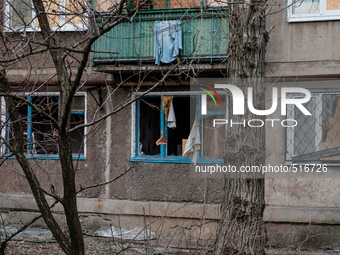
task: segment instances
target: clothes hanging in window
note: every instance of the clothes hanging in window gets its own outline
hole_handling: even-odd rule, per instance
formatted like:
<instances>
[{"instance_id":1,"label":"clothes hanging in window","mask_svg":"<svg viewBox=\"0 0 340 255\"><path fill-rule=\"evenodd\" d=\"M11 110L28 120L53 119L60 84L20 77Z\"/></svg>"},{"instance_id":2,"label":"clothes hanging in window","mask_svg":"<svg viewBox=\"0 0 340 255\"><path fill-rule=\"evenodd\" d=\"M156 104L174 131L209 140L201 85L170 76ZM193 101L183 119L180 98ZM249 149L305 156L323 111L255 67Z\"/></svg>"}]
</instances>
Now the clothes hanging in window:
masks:
<instances>
[{"instance_id":1,"label":"clothes hanging in window","mask_svg":"<svg viewBox=\"0 0 340 255\"><path fill-rule=\"evenodd\" d=\"M196 165L198 154L199 150L201 149L200 132L198 122L199 121L195 120L186 143L185 148L183 154L183 156L188 157L192 157L192 162Z\"/></svg>"},{"instance_id":2,"label":"clothes hanging in window","mask_svg":"<svg viewBox=\"0 0 340 255\"><path fill-rule=\"evenodd\" d=\"M169 128L176 128L176 118L173 106L173 96L162 96L161 98L165 119Z\"/></svg>"},{"instance_id":3,"label":"clothes hanging in window","mask_svg":"<svg viewBox=\"0 0 340 255\"><path fill-rule=\"evenodd\" d=\"M167 63L174 61L179 53L179 50L182 49L182 33L180 25L180 21L176 20L169 21L156 21L154 27L155 34L154 43L154 53L155 63L160 66L160 62Z\"/></svg>"},{"instance_id":4,"label":"clothes hanging in window","mask_svg":"<svg viewBox=\"0 0 340 255\"><path fill-rule=\"evenodd\" d=\"M171 102L168 118L167 121L167 126L170 128L176 128L176 118L173 105L173 99Z\"/></svg>"}]
</instances>

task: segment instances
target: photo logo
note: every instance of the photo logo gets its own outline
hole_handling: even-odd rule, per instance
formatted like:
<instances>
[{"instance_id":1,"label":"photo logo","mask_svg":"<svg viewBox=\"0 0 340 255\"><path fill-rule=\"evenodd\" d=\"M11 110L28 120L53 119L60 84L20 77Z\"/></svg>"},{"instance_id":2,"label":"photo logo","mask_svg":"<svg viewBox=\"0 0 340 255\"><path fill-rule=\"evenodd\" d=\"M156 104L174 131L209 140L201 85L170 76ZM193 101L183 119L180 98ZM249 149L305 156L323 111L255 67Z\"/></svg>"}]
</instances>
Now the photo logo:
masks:
<instances>
[{"instance_id":1,"label":"photo logo","mask_svg":"<svg viewBox=\"0 0 340 255\"><path fill-rule=\"evenodd\" d=\"M214 102L215 106L217 105L216 101L213 95L207 89L201 88L200 89L205 92L208 93L206 94L202 94L201 97L201 102L202 106L201 108L202 112L201 113L202 115L206 115L207 113L207 95L208 94L211 97ZM214 93L217 97L218 98L221 105L222 107L222 101L219 95L215 89L209 85L208 84L200 83L200 82L198 83L208 88L212 91L214 92Z\"/></svg>"},{"instance_id":2,"label":"photo logo","mask_svg":"<svg viewBox=\"0 0 340 255\"><path fill-rule=\"evenodd\" d=\"M295 87L281 87L281 115L285 116L286 114L287 105L291 104L296 106L303 114L307 116L312 114L303 106L303 103L307 103L311 98L311 93L307 89ZM216 84L213 86L217 89L221 89L228 90L231 92L233 100L233 115L244 115L244 110L245 100L244 95L241 89L234 85L228 84ZM262 116L271 114L275 112L277 108L278 102L278 88L273 86L272 91L272 105L270 109L264 110L259 110L254 108L253 103L253 88L248 86L247 95L247 104L248 108L253 114ZM206 116L207 112L207 95L202 93L201 98L201 114ZM298 93L303 94L306 96L302 98L287 98L287 94L291 93ZM222 106L222 102L216 90L212 87L206 84L200 83L213 91L220 101ZM216 102L211 93L205 89L200 88L212 97L216 106Z\"/></svg>"}]
</instances>

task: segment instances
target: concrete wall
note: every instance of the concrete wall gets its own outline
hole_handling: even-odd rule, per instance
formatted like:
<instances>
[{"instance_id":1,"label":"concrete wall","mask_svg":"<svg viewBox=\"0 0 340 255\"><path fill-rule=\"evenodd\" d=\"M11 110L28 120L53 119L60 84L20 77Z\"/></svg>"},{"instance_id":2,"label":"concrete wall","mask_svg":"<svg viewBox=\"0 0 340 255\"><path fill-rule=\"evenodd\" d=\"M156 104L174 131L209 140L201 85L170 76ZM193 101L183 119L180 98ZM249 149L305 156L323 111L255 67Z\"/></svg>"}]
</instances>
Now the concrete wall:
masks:
<instances>
[{"instance_id":1,"label":"concrete wall","mask_svg":"<svg viewBox=\"0 0 340 255\"><path fill-rule=\"evenodd\" d=\"M131 168L129 172L119 179L106 187L98 188L85 191L80 194L80 208L85 226L95 228L110 222L117 225L121 219L127 227L132 228L133 224L141 226L145 224L143 216L147 215L151 217L160 218L164 217L168 224L166 229L170 231L172 226L185 226L189 229L204 218L210 221L205 237L209 240L216 228L217 213L206 218L199 214L193 216L193 212L203 210L206 204L209 210L218 210L216 203L221 201L223 184L221 179L194 179L189 177L189 164L131 162L131 140L134 136L131 127L133 120L131 105L92 129L88 139L86 160L77 162L77 180L83 186L108 181ZM340 204L339 188L340 180L335 178L282 179L266 179L266 206L264 218L267 222L270 244L274 246L291 245L296 248L302 243L319 248L326 245L336 246L337 240L324 233L329 230L335 235L339 234L340 214L338 209ZM340 21L332 21L293 23L286 23L286 12L282 11L268 17L268 29L275 25L270 34L270 39L267 49L267 76L279 77L284 76L326 75L339 74L340 60ZM0 197L0 211L5 217L5 222L17 222L33 215L36 211L34 203L27 195L30 191L20 168L14 159L8 159L0 168L0 193L7 194ZM61 191L60 168L57 160L31 160L42 186L49 190L52 183L59 193ZM277 165L285 164L285 129L267 129L267 164ZM50 60L41 61L36 57L31 60L38 68L43 67L33 78L44 80L54 73ZM28 77L27 62L23 62L8 71L11 81L21 81ZM118 105L130 92L128 87L115 92L109 104L102 110L98 112L99 117L110 110L112 106ZM297 87L304 87L315 91L323 89L331 91L339 90L339 80L321 88L316 85L296 84ZM92 95L88 92L88 120L90 120L96 110L96 102ZM92 73L89 68L86 72L91 73L90 81L102 81L108 78L106 74ZM177 208L189 208L171 216L166 213L170 207ZM280 6L273 6L272 13L286 5L286 0L279 0ZM74 40L69 33L64 33L65 40ZM338 172L340 167L330 167L329 171ZM98 90L93 90L94 97L99 98ZM310 236L324 236L318 241ZM282 119L279 113L270 117ZM168 86L160 89L169 90ZM29 205L24 203L30 199ZM25 211L21 215L18 211ZM6 201L13 202L9 205Z\"/></svg>"},{"instance_id":2,"label":"concrete wall","mask_svg":"<svg viewBox=\"0 0 340 255\"><path fill-rule=\"evenodd\" d=\"M275 179L266 178L265 196L266 202L266 207L264 213L264 219L267 223L268 239L268 244L277 247L290 247L295 249L299 247L306 247L323 248L327 246L339 249L339 244L337 238L340 234L340 210L339 212L340 200L339 188L340 186L340 165L327 166L327 175L320 175L316 173L307 173L302 176L290 175L290 178L285 178L281 175L277 174ZM285 165L286 141L286 129L282 127L274 128L266 126L266 165L270 165L274 166ZM340 91L339 84L340 80L333 79L324 81L305 81L290 83L275 83L274 86L289 86L306 88L312 92L323 91ZM267 117L271 119L278 119L282 120L286 117L280 115L280 108L276 113ZM267 110L271 104L271 95L267 92Z\"/></svg>"},{"instance_id":3,"label":"concrete wall","mask_svg":"<svg viewBox=\"0 0 340 255\"><path fill-rule=\"evenodd\" d=\"M338 31L340 30L340 21L334 21L304 22L287 23L287 14L284 8L286 5L286 0L277 0L269 13L276 13L267 17L267 29L272 31L269 33L270 38L267 48L266 63L267 61L267 76L274 76L276 77L283 76L320 75L339 74L340 58L340 35Z\"/></svg>"},{"instance_id":4,"label":"concrete wall","mask_svg":"<svg viewBox=\"0 0 340 255\"><path fill-rule=\"evenodd\" d=\"M264 218L269 223L266 230L270 233L269 245L278 246L290 246L295 248L301 246L317 247L321 248L327 246L338 247L338 243L333 237L339 235L339 209L340 199L339 190L340 180L338 176L340 166L328 167L328 178L319 178L315 175L308 178L286 178L266 179L266 206ZM302 22L288 23L286 18L287 14L284 9L283 11L267 16L267 27L270 32L270 39L267 47L266 64L267 70L265 75L269 77L306 76L339 76L340 58L340 36L338 32L340 28L340 21ZM267 156L266 164L276 165L285 164L285 128L275 128L266 128L267 134L266 138ZM339 91L339 79L320 83L316 81L308 82L298 82L289 85L276 83L272 86L291 86L308 88L311 92L322 91ZM277 6L273 6L270 12L273 13L282 9L287 5L285 0L276 1ZM268 118L284 119L278 110L275 114ZM268 102L267 107L271 106L271 95L267 95Z\"/></svg>"},{"instance_id":5,"label":"concrete wall","mask_svg":"<svg viewBox=\"0 0 340 255\"><path fill-rule=\"evenodd\" d=\"M127 169L131 168L130 172L120 179L109 185L109 190L106 194L106 198L126 199L130 200L151 201L202 202L211 203L220 201L222 193L222 180L196 179L190 178L189 173L189 164L131 162L131 139L134 139L135 134L131 134L132 117L131 106L123 110L108 120L111 124L111 141L107 140L107 148L109 148L110 168L105 170L110 172L106 174L108 180L114 178ZM113 105L118 104L122 98L127 97L128 89L123 89L114 94L112 99Z\"/></svg>"},{"instance_id":6,"label":"concrete wall","mask_svg":"<svg viewBox=\"0 0 340 255\"><path fill-rule=\"evenodd\" d=\"M91 132L87 140L87 149L88 151L86 160L73 161L76 167L77 183L83 187L88 186L95 183L99 183L103 181L103 169L105 169L105 160L101 159L104 154L106 149L105 144L106 137L105 130L100 126L97 125L92 128L96 132ZM15 159L16 158L9 158L4 161L0 168L0 193L16 193L21 192L26 193L30 193L30 188L21 168ZM35 172L42 187L48 191L51 191L51 185L53 185L57 193L61 195L62 185L61 172L59 160L55 159L30 159L29 161ZM91 119L94 113L96 103L93 97L90 94L87 98L88 119ZM83 196L92 197L97 197L104 192L102 188L95 188L84 191L79 195ZM99 112L99 117L104 112ZM98 97L95 92L92 93Z\"/></svg>"}]
</instances>

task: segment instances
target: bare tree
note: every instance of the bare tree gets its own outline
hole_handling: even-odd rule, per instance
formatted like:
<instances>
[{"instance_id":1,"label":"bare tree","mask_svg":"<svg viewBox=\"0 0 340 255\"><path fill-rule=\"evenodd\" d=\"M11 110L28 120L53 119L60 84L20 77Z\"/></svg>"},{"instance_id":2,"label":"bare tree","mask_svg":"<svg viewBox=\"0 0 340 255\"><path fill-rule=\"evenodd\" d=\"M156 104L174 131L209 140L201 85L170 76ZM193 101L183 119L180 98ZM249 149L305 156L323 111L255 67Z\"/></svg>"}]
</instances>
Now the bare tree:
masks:
<instances>
[{"instance_id":1,"label":"bare tree","mask_svg":"<svg viewBox=\"0 0 340 255\"><path fill-rule=\"evenodd\" d=\"M84 84L84 77L94 42L108 31L122 22L132 20L139 7L146 2L139 2L129 9L130 0L123 0L105 3L108 7L105 13L97 11L90 2L82 1L74 1L68 5L61 6L60 2L33 0L31 5L31 1L7 1L3 6L6 18L2 22L1 40L3 49L0 64L3 68L0 77L0 95L4 96L8 114L8 119L2 124L2 129L6 126L10 129L8 137L1 137L2 142L7 148L10 156L15 156L23 171L36 201L43 219L57 241L66 254L85 254L83 236L77 208L77 196L75 163L72 157L72 139L71 134L84 127L94 125L104 120L109 116L116 113L136 100L135 96L129 97L117 106L101 116L86 124L80 120L74 120L71 113L73 105L77 103L76 93ZM34 56L40 56L48 53L55 69L55 74L51 78L57 77L57 90L61 94L57 98L52 96L31 100L21 92L32 94L40 90L50 82L49 78L41 84L37 84L30 81L19 82L18 84L10 84L7 78L6 69L24 63L29 67ZM59 195L52 185L50 191L43 189L31 164L26 155L28 146L33 151L40 150L44 153L49 153L47 149L59 154L59 159L62 171L62 191ZM64 233L54 216L45 195L52 197L63 206L67 222L68 234ZM44 129L49 131L50 136L43 139L37 137L27 136L27 118L32 118L30 122L37 125L44 125ZM71 45L63 40L58 32L64 30L69 26L74 26L76 31L81 26L87 27L78 33L78 40ZM30 117L25 115L23 107L28 107L35 113ZM36 136L45 136L47 132L35 132ZM149 91L164 81L166 74L163 80L156 82ZM31 28L30 32L26 31Z\"/></svg>"},{"instance_id":2,"label":"bare tree","mask_svg":"<svg viewBox=\"0 0 340 255\"><path fill-rule=\"evenodd\" d=\"M71 5L60 6L60 1L50 1L34 0L30 1L22 0L7 1L3 7L8 15L2 20L0 65L4 68L0 74L0 95L5 98L8 119L1 123L1 128L9 128L8 137L1 138L9 153L5 158L14 155L23 170L36 201L43 219L66 254L84 254L84 242L77 207L77 195L81 191L110 183L102 182L85 187L76 188L76 163L72 157L72 133L79 131L83 128L100 124L108 117L118 112L165 81L166 77L177 68L180 62L174 65L138 97L131 94L106 112L95 116L90 123L86 123L72 115L73 106L83 102L77 93L82 90L87 78L87 70L91 68L89 60L94 42L120 23L133 21L138 9L149 2L124 0L110 2L104 1L107 11L101 12L85 1L72 1ZM229 49L229 75L234 78L247 77L256 82L255 78L264 76L265 28L263 1L230 6L231 19ZM241 180L226 180L227 197L236 199L225 201L237 201L239 197L245 213L258 213L254 221L259 233L263 230L259 220L263 209L263 179ZM247 130L235 129L228 136L228 142L235 151L229 151L225 157L227 161L234 160L237 165L247 156L247 162L254 164L262 162L264 154L258 146L265 139L262 133L247 135ZM58 193L52 185L49 191L40 183L35 171L27 157L27 151L35 152L39 150L43 153L58 153L62 172L62 189ZM22 65L28 68L29 75L35 72L32 61L39 61L39 56L47 55L56 72L38 84L28 77L26 81L12 82L7 79L6 70ZM63 206L67 222L68 231L66 235L52 213L47 197L52 197ZM229 214L225 203L219 246L222 251L226 243L223 229L227 228L235 214ZM28 96L38 91L47 91L51 83L56 84L59 95L33 99ZM35 132L35 138L26 133L28 122L44 126L46 132ZM59 32L67 30L70 26L78 30L76 39L71 43ZM262 87L255 85L254 92L259 96L254 105L260 107L263 97ZM241 233L241 228L245 225L235 223L235 228L240 229L238 238L243 238L247 235ZM243 245L249 250L253 249L253 242L249 241ZM257 249L261 250L263 239L256 239ZM106 97L108 102L113 91L107 89ZM180 76L192 77L191 69ZM30 116L24 115L28 108L34 113ZM192 62L200 58L193 53ZM249 83L239 85L245 90ZM195 41L199 46L200 42L202 35ZM240 136L244 138L237 141L233 138ZM96 110L104 108L105 101ZM143 81L143 76L139 75L139 81ZM249 112L244 118L251 117ZM250 147L244 148L245 142ZM240 155L245 151L251 153ZM112 54L117 54L117 52L106 52ZM249 227L249 232L254 229ZM27 10L31 10L29 15Z\"/></svg>"},{"instance_id":3,"label":"bare tree","mask_svg":"<svg viewBox=\"0 0 340 255\"><path fill-rule=\"evenodd\" d=\"M229 46L228 73L232 83L240 88L246 96L248 86L253 88L253 104L255 109L264 109L265 95L266 86L264 81L265 71L265 60L266 44L268 40L268 34L266 30L266 12L268 8L268 0L237 1L231 0L229 4ZM264 254L265 235L262 221L265 204L264 197L264 178L255 173L225 179L224 189L225 193L221 208L221 218L215 252L217 254ZM247 125L234 125L227 131L226 151L224 155L224 160L238 169L242 166L258 166L265 163L265 128L253 128ZM229 116L233 116L233 122L241 123L245 120L256 119L263 119L263 116L256 116L245 107L245 115L232 115L233 109L232 104L229 104Z\"/></svg>"}]
</instances>

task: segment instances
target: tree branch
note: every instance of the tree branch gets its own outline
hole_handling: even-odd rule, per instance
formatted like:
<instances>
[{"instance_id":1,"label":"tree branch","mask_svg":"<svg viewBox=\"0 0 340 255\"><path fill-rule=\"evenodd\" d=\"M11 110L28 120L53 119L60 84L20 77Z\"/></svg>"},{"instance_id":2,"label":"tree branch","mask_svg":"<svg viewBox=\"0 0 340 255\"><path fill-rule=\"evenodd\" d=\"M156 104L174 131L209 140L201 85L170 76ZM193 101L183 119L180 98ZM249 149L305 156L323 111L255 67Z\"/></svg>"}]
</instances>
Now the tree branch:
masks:
<instances>
[{"instance_id":1,"label":"tree branch","mask_svg":"<svg viewBox=\"0 0 340 255\"><path fill-rule=\"evenodd\" d=\"M23 226L15 232L13 233L9 236L3 241L1 242L0 251L0 255L5 254L5 251L7 244L12 238L20 233L26 229L36 221L41 218L42 218L42 213L34 218L28 223ZM50 207L49 209L52 209L58 202L59 201L55 201Z\"/></svg>"},{"instance_id":2,"label":"tree branch","mask_svg":"<svg viewBox=\"0 0 340 255\"><path fill-rule=\"evenodd\" d=\"M133 168L135 167L133 166L131 166L131 167L116 177L112 179L109 181L105 182L92 185L85 187L80 187L80 190L77 191L77 194L87 189L94 188L102 186L107 185L115 181L123 176L127 173Z\"/></svg>"},{"instance_id":3,"label":"tree branch","mask_svg":"<svg viewBox=\"0 0 340 255\"><path fill-rule=\"evenodd\" d=\"M161 80L160 80L153 86L138 96L132 97L133 98L127 101L128 102L123 103L120 105L114 110L109 113L90 123L79 125L73 128L68 131L70 133L80 128L91 126L98 123L99 122L116 113L128 106L137 100L149 93L158 86L163 83L169 74L174 70L181 64L184 62L182 61L183 62L179 62L170 69L168 71L162 78Z\"/></svg>"},{"instance_id":4,"label":"tree branch","mask_svg":"<svg viewBox=\"0 0 340 255\"><path fill-rule=\"evenodd\" d=\"M18 56L17 54L15 57L13 57L8 59L0 60L0 63L7 63L22 59L26 57L34 55L45 52L49 51L49 49L47 48L45 49L43 49L32 52L26 53Z\"/></svg>"},{"instance_id":5,"label":"tree branch","mask_svg":"<svg viewBox=\"0 0 340 255\"><path fill-rule=\"evenodd\" d=\"M63 198L60 197L53 192L54 193L50 193L43 189L44 188L39 187L40 190L47 195L53 198L62 204L63 204Z\"/></svg>"},{"instance_id":6,"label":"tree branch","mask_svg":"<svg viewBox=\"0 0 340 255\"><path fill-rule=\"evenodd\" d=\"M30 101L23 97L17 96L13 94L7 93L0 93L0 96L9 97L11 97L22 101L32 107L34 111L35 111L39 114L42 115L47 118L51 121L52 121L54 125L58 128L59 128L58 122L52 116L41 110L34 104L30 102Z\"/></svg>"}]
</instances>

